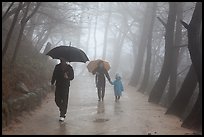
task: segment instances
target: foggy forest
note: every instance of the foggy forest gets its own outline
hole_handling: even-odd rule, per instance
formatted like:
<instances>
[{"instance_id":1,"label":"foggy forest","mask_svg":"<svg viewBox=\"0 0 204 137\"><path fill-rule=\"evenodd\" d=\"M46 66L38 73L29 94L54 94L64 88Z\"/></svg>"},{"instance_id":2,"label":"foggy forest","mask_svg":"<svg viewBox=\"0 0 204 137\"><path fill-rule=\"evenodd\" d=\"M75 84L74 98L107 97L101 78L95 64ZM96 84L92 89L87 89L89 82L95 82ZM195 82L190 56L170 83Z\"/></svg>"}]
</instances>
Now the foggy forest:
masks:
<instances>
[{"instance_id":1,"label":"foggy forest","mask_svg":"<svg viewBox=\"0 0 204 137\"><path fill-rule=\"evenodd\" d=\"M142 128L143 122L136 126L129 125L129 131L127 121L124 117L128 116L133 117L132 122L140 118L147 121L148 115L133 110L140 106L141 101L149 105L150 110L144 112L150 114L157 106L163 111L158 114L164 119L162 121L166 124L170 123L164 117L173 116L181 123L172 122L179 127L178 135L187 133L181 130L187 129L192 132L188 134L202 134L202 2L2 2L2 126L2 130L14 124L12 123L20 116L25 116L24 112L32 113L40 107L43 108L43 103L50 99L51 104L54 102L54 90L50 91L51 84L50 83L55 65L61 62L59 59L55 59L47 54L50 50L59 46L64 46L75 47L81 50L86 54L88 61L83 62L71 61L66 62L73 67L74 73L74 79L70 82L69 105L67 115L68 115L67 122L64 126L59 128L60 134L153 134L146 128ZM114 102L114 93L112 85L106 80L106 90L104 100L105 112L101 112L100 115L94 114L95 110L91 111L91 107L96 108L101 105L97 100L97 93L95 85L95 75L87 69L89 63L98 59L105 61L111 66L108 72L112 81L114 81L116 73L120 75L124 88L121 98L119 102ZM148 127L154 130L154 134L178 134L172 130L168 132L162 132L161 127L165 128L165 125L156 126L157 122L152 122ZM59 126L53 122L42 125L35 120L36 124L40 127L44 127L37 134L59 134L54 130L49 132L49 128L45 129L45 125ZM54 121L55 117L52 113L58 115L57 105L49 105L47 116ZM104 117L103 126L99 125L85 124L93 119L95 115ZM16 133L10 128L11 131L3 130L3 134L34 134L31 132L26 132L24 127ZM119 103L120 111L111 117L112 111L111 107L115 103ZM124 123L117 123L112 120L121 112L117 119L124 119ZM75 126L74 122L80 119L82 118L80 126ZM117 128L110 127L111 124L121 126ZM88 116L83 118L82 112ZM30 117L34 120L35 113ZM144 129L144 131L139 132L139 128ZM74 105L79 105L75 109ZM31 127L35 130L35 125ZM23 123L24 120L18 120ZM95 127L93 131L90 129Z\"/></svg>"}]
</instances>

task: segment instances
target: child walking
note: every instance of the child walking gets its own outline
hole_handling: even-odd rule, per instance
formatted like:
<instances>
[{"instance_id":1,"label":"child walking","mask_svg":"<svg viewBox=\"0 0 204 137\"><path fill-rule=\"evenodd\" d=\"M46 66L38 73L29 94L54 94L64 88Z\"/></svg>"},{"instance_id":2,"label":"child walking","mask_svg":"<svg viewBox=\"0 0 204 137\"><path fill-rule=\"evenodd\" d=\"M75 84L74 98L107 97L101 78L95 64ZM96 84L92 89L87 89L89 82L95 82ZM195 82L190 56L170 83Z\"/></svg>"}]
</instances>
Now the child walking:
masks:
<instances>
[{"instance_id":1,"label":"child walking","mask_svg":"<svg viewBox=\"0 0 204 137\"><path fill-rule=\"evenodd\" d=\"M114 91L115 97L115 101L118 101L119 100L121 95L122 95L122 91L124 91L123 85L121 79L120 75L118 74L116 74L115 79L112 83L113 86L114 84Z\"/></svg>"}]
</instances>

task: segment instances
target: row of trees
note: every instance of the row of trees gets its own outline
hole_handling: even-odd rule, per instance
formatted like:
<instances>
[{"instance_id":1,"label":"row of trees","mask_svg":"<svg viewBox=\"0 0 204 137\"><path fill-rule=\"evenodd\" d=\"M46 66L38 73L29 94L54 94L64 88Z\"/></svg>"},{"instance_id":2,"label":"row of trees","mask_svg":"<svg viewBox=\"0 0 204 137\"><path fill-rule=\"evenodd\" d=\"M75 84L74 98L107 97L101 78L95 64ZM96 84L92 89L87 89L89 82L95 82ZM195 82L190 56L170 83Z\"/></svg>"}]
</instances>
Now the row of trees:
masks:
<instances>
[{"instance_id":1,"label":"row of trees","mask_svg":"<svg viewBox=\"0 0 204 137\"><path fill-rule=\"evenodd\" d=\"M192 95L195 90L197 81L199 85L199 90L198 97L194 99L197 100L189 114L184 118L182 126L189 128L198 129L202 127L202 53L201 46L202 42L201 38L202 34L202 3L197 2L189 25L182 21L182 11L183 13L182 3L170 2L169 5L169 10L167 22L166 24L162 19L158 17L159 20L165 28L165 52L164 59L162 67L161 72L158 78L150 92L148 102L158 103L160 102L163 94L164 94L167 83L169 79L169 83L166 97L167 99L167 104L168 108L166 114L174 114L182 118L182 115L185 111ZM179 49L181 44L182 36L182 32L181 23L187 29L188 37L188 48L192 64L186 77L180 89L176 95L176 87L178 59Z\"/></svg>"},{"instance_id":2,"label":"row of trees","mask_svg":"<svg viewBox=\"0 0 204 137\"><path fill-rule=\"evenodd\" d=\"M138 2L134 3L130 2L89 2L85 3L81 2L66 2L60 3L54 2L50 3L44 2L2 2L3 11L2 20L3 25L11 24L3 45L2 56L3 61L11 40L11 36L18 33L18 38L15 47L9 47L15 49L11 62L14 63L23 38L31 40L35 48L40 52L46 51L55 46L61 44L68 45L71 40L73 45L84 49L86 53L94 52L93 60L99 56L98 49L102 50L101 58L105 60L109 60L111 64L111 74L118 71L122 72L124 76L131 76L129 84L133 86L138 87L138 91L149 94L149 102L156 103L160 103L168 107L166 114L174 114L185 119L182 126L191 128L192 127L196 128L202 126L201 120L202 118L202 92L202 63L201 59L202 55L201 49L202 39L202 3L185 2L147 2L149 3ZM198 98L193 98L193 100L197 100L191 112L184 118L183 115L190 101L194 94L198 94ZM103 41L102 45L97 38L99 31L103 31ZM197 84L199 84L199 93L195 92ZM191 21L189 25L180 20L184 20ZM45 46L48 40L51 43L46 49ZM123 57L125 50L128 58ZM125 49L130 46L131 52ZM15 30L16 26L19 26L20 30Z\"/></svg>"},{"instance_id":3,"label":"row of trees","mask_svg":"<svg viewBox=\"0 0 204 137\"><path fill-rule=\"evenodd\" d=\"M136 3L138 4L122 3L112 4L107 10L107 17L104 33L104 44L103 53L106 52L107 29L114 30L113 34L115 35L115 49L112 60L112 71L116 72L121 62L120 58L123 46L127 45L124 41L128 40L132 43L134 59L134 67L131 80L130 81L130 85L140 87L137 89L141 92L146 91L148 86L153 83L151 88L150 88L148 101L154 103L160 103L168 108L166 114L174 114L183 119L182 127L195 128L197 129L202 127L202 95L201 91L202 89L202 67L201 51L202 38L201 40L202 32L202 3L193 3L172 2L168 3ZM184 116L188 107L193 103L193 108ZM188 25L181 20L191 20L191 23ZM189 58L190 60L182 64L184 59L182 58ZM198 82L199 91L198 94L196 88ZM117 16L119 16L121 20L113 22L117 20ZM133 12L133 9L140 9L136 12ZM103 59L106 59L106 54L103 54ZM117 26L115 31L112 26ZM134 31L135 27L139 30ZM112 10L108 9L112 6ZM178 76L182 74L182 78ZM195 93L197 96L193 97ZM180 67L183 65L184 68Z\"/></svg>"},{"instance_id":4,"label":"row of trees","mask_svg":"<svg viewBox=\"0 0 204 137\"><path fill-rule=\"evenodd\" d=\"M13 41L12 36L17 34L18 36L15 47L9 47L15 50L14 51L11 61L11 64L14 64L19 49L23 38L30 40L39 52L43 49L46 42L50 39L52 45L58 44L60 42L66 44L66 40L64 34L70 34L68 33L76 34L78 30L77 23L79 20L79 15L76 15L75 12L79 7L76 3L65 3L64 5L61 3L56 3L36 2L2 2L3 12L2 19L3 27L9 24L10 26L3 45L2 50L2 59L3 61L10 44L10 42ZM72 38L69 36L70 40ZM58 38L56 42L56 37Z\"/></svg>"},{"instance_id":5,"label":"row of trees","mask_svg":"<svg viewBox=\"0 0 204 137\"><path fill-rule=\"evenodd\" d=\"M149 97L148 101L153 103L162 104L168 108L166 114L173 114L179 116L183 121L182 127L197 129L202 127L202 54L202 50L201 46L202 42L201 35L202 37L202 3L192 3L170 2L168 3L141 3L140 7L142 8L141 11L145 14L138 14L141 12L132 12L130 4L119 3L122 18L123 17L119 31L117 42L117 47L115 53L116 57L112 64L114 72L117 70L118 66L121 62L119 60L122 46L126 45L123 42L127 39L132 42L133 52L135 59L134 67L131 80L130 81L130 85L134 86L138 86L138 91L145 92L152 82L152 88L150 85ZM185 63L185 66L183 70L180 69L182 64L183 58L187 58L192 59ZM131 29L137 26L140 30L133 32L131 31L135 29ZM181 20L189 20L190 24L188 25ZM189 112L185 112L189 109L189 106L193 106ZM140 9L136 3L134 8ZM198 83L198 86L199 91L197 93L196 87ZM182 78L178 77L182 73ZM187 69L189 73L185 73ZM177 85L179 81L181 84Z\"/></svg>"}]
</instances>

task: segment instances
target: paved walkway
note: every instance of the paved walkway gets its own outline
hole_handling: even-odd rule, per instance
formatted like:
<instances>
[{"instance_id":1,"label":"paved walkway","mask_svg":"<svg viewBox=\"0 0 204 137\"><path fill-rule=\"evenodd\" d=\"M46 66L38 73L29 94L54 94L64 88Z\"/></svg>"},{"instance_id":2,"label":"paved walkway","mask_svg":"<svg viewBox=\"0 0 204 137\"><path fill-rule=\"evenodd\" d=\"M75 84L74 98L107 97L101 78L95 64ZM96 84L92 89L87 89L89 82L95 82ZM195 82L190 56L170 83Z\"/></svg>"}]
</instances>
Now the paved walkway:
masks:
<instances>
[{"instance_id":1,"label":"paved walkway","mask_svg":"<svg viewBox=\"0 0 204 137\"><path fill-rule=\"evenodd\" d=\"M160 134L169 135L182 135L192 133L193 131L180 127L181 123L178 117L170 115L164 115L166 109L154 104L148 103L148 97L140 92L136 92L135 88L125 85L124 86L125 90L119 102L115 102L114 99L113 87L107 82L105 98L103 102L98 102L97 98L97 94L94 82L94 76L90 75L91 76L81 77L82 78L76 77L71 83L67 117L63 123L58 121L59 117L58 109L54 101L54 92L50 92L42 104L42 105L32 112L24 112L24 115L18 118L18 122L14 122L8 127L3 130L3 135L63 135L86 134L90 135L105 134L123 134L128 135L132 134L139 135L147 135L148 133L162 135Z\"/></svg>"}]
</instances>

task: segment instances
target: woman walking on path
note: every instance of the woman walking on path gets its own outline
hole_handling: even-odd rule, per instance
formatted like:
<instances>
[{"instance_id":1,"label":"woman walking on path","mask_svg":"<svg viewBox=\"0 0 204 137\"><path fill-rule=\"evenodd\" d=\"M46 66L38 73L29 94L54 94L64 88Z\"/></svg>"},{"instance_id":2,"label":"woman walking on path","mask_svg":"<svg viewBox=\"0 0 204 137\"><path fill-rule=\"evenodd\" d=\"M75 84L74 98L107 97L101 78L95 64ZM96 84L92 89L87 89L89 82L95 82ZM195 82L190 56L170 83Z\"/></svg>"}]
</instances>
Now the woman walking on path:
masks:
<instances>
[{"instance_id":1,"label":"woman walking on path","mask_svg":"<svg viewBox=\"0 0 204 137\"><path fill-rule=\"evenodd\" d=\"M103 61L99 61L98 66L93 72L93 74L96 74L95 79L97 89L98 93L98 101L104 100L105 90L105 86L106 82L105 77L107 78L110 84L111 84L111 80L109 75L108 72L104 67Z\"/></svg>"}]
</instances>

